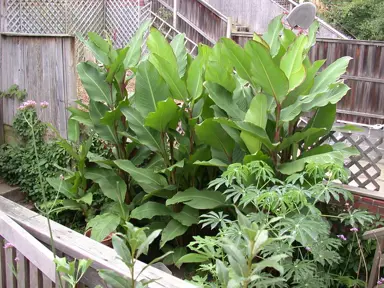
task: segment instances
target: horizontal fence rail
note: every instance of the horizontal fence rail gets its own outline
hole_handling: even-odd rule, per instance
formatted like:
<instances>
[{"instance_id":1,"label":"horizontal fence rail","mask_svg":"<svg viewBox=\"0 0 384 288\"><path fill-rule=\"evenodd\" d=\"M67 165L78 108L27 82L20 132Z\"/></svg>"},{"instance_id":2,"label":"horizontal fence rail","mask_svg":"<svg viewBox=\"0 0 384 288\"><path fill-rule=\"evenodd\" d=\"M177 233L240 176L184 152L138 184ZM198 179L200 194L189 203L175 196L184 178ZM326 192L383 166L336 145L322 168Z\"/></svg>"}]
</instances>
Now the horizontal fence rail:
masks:
<instances>
[{"instance_id":1,"label":"horizontal fence rail","mask_svg":"<svg viewBox=\"0 0 384 288\"><path fill-rule=\"evenodd\" d=\"M81 284L90 287L94 287L100 284L104 287L103 283L97 273L97 269L106 269L114 271L126 277L130 275L128 267L125 266L113 249L91 239L51 220L51 225L56 249L60 255L65 256L69 259L89 259L93 260L92 266L81 280ZM40 247L44 245L50 245L50 240L48 227L46 218L15 203L0 196L0 213L2 212L23 228L25 232L31 234L34 240L28 238L23 245L26 245L32 242ZM158 279L149 285L150 288L196 288L196 286L182 280L153 267L149 267L140 275L139 279L151 280ZM54 275L54 270L52 273L52 259L37 263L37 269L44 271L46 265L51 265L48 276ZM136 276L146 264L137 260L135 270ZM0 225L0 235L6 231L4 226ZM50 286L26 286L41 288ZM12 288L17 286L8 286Z\"/></svg>"}]
</instances>

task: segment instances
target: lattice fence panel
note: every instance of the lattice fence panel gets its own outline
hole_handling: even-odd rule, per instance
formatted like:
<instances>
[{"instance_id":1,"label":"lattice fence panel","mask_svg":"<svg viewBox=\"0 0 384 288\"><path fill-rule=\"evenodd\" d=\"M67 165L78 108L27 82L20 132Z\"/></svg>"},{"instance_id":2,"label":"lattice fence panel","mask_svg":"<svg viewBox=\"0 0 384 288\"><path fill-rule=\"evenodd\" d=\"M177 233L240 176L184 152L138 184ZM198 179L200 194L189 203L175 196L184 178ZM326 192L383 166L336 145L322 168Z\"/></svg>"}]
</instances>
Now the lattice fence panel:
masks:
<instances>
[{"instance_id":1,"label":"lattice fence panel","mask_svg":"<svg viewBox=\"0 0 384 288\"><path fill-rule=\"evenodd\" d=\"M137 0L106 0L106 30L109 35L113 38L116 47L121 47L125 46L134 34L138 28L140 24L140 11L141 13L140 4L141 1Z\"/></svg>"},{"instance_id":2,"label":"lattice fence panel","mask_svg":"<svg viewBox=\"0 0 384 288\"><path fill-rule=\"evenodd\" d=\"M347 145L357 148L360 153L358 156L352 156L345 161L345 167L350 170L349 185L372 190L380 190L380 185L376 180L381 176L381 169L377 164L383 157L382 153L378 147L383 144L383 136L375 139L369 139L365 134L354 134L334 131L322 138L318 143L327 143L332 144L341 142Z\"/></svg>"}]
</instances>

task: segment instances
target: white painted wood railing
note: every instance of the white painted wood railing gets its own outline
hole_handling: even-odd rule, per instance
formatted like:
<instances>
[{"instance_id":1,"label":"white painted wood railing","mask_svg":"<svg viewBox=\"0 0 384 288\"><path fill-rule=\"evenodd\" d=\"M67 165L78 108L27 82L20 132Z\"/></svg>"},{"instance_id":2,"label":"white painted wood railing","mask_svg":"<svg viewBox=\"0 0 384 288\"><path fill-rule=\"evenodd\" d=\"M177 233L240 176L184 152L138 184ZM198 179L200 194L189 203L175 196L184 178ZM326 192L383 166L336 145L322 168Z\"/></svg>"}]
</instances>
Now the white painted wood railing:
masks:
<instances>
[{"instance_id":1,"label":"white painted wood railing","mask_svg":"<svg viewBox=\"0 0 384 288\"><path fill-rule=\"evenodd\" d=\"M23 288L31 287L42 288L55 287L55 266L53 262L53 253L45 246L49 246L50 240L48 226L46 218L11 201L0 196L0 288ZM127 277L129 273L128 269L118 258L116 252L112 249L51 220L52 230L56 248L60 257L64 255L71 259L93 259L92 265L83 278L79 287L94 287L98 285L105 286L97 274L97 269L109 269ZM159 279L155 282L150 284L149 288L191 288L195 286L153 267L148 267L138 279ZM135 271L140 271L146 264L138 261ZM14 247L5 249L5 243L12 243ZM17 273L13 273L12 267L18 267Z\"/></svg>"}]
</instances>

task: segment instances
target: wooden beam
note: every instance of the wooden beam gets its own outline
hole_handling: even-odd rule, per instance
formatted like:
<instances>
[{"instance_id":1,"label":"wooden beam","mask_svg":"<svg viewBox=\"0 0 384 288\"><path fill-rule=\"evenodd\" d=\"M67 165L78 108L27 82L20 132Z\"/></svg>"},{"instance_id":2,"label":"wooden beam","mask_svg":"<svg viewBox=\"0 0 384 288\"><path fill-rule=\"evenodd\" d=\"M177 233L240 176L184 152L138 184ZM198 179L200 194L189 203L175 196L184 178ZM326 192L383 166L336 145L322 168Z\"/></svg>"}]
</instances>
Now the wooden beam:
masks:
<instances>
[{"instance_id":1,"label":"wooden beam","mask_svg":"<svg viewBox=\"0 0 384 288\"><path fill-rule=\"evenodd\" d=\"M80 259L89 259L93 260L92 267L97 270L102 269L112 270L124 276L130 275L129 269L119 258L114 250L106 246L51 220L51 225L56 249L73 258ZM46 218L17 204L0 196L0 210L20 225L39 240L49 245L50 240L47 222ZM148 280L159 279L148 286L151 288L195 288L197 287L182 280L157 269L153 267L149 267L140 275L139 279L144 279ZM137 261L135 267L135 276L147 265L141 261Z\"/></svg>"},{"instance_id":2,"label":"wooden beam","mask_svg":"<svg viewBox=\"0 0 384 288\"><path fill-rule=\"evenodd\" d=\"M55 265L53 262L53 253L42 244L19 225L4 213L0 211L0 233L4 239L11 243L14 247L32 263L42 271L47 277L53 281L55 281L55 276L56 272Z\"/></svg>"},{"instance_id":3,"label":"wooden beam","mask_svg":"<svg viewBox=\"0 0 384 288\"><path fill-rule=\"evenodd\" d=\"M362 112L354 111L345 110L341 109L337 109L337 113L349 115L364 117L379 119L384 119L384 115L374 114Z\"/></svg>"}]
</instances>

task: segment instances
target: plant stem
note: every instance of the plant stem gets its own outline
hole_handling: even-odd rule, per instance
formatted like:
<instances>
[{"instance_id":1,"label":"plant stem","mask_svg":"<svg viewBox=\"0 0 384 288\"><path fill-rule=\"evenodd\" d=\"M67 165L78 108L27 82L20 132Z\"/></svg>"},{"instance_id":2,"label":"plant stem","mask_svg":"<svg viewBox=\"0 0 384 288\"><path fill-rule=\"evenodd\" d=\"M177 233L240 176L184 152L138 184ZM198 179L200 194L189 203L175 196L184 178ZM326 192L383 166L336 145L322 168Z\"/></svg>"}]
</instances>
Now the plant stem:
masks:
<instances>
[{"instance_id":1,"label":"plant stem","mask_svg":"<svg viewBox=\"0 0 384 288\"><path fill-rule=\"evenodd\" d=\"M358 246L360 251L361 257L362 260L364 265L365 271L366 284L368 285L368 272L367 263L366 263L363 250L361 246L360 239L358 237L357 233L354 233L354 234L356 237Z\"/></svg>"}]
</instances>

